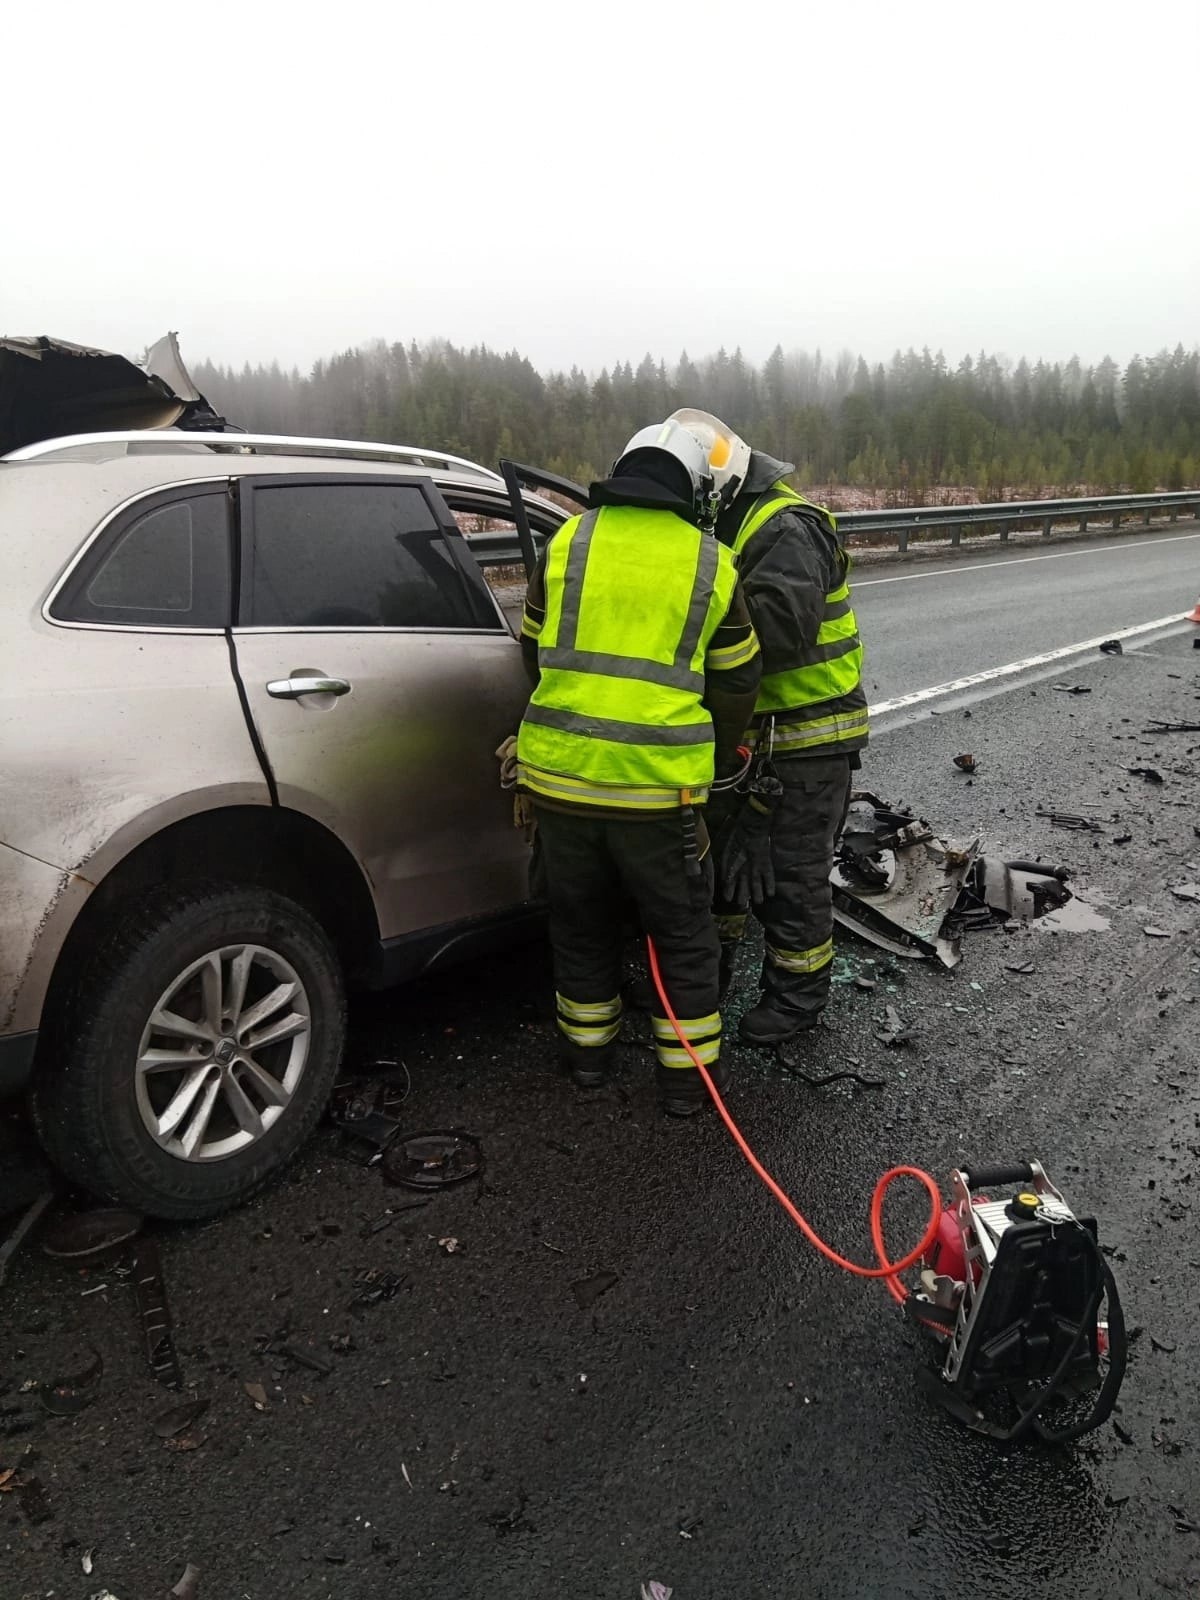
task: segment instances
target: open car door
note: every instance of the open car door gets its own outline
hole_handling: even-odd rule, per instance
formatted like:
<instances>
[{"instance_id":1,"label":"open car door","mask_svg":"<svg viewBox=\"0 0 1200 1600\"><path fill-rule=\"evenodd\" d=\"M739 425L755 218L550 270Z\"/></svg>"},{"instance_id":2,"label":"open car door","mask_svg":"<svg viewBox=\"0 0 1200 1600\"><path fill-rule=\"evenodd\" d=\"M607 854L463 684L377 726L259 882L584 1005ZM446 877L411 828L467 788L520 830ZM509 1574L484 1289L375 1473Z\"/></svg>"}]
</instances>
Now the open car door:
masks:
<instances>
[{"instance_id":1,"label":"open car door","mask_svg":"<svg viewBox=\"0 0 1200 1600\"><path fill-rule=\"evenodd\" d=\"M520 546L520 558L524 565L527 580L531 577L540 553L539 542L531 525L522 489L549 494L584 511L588 505L588 493L583 487L558 475L505 459L499 462L499 469L507 487Z\"/></svg>"}]
</instances>

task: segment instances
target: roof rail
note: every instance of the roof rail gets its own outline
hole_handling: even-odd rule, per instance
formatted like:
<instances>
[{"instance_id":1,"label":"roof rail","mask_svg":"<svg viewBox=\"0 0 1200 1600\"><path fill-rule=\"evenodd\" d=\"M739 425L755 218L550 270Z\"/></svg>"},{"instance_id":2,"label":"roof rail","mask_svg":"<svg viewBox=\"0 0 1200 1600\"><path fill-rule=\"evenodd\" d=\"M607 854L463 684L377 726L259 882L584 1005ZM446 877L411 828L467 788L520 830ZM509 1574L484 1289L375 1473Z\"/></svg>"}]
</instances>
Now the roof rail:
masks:
<instances>
[{"instance_id":1,"label":"roof rail","mask_svg":"<svg viewBox=\"0 0 1200 1600\"><path fill-rule=\"evenodd\" d=\"M205 447L219 454L286 454L404 462L412 465L454 470L502 483L499 473L467 458L436 450L371 442L234 432L220 433L174 429L144 429L69 435L42 441L16 449L0 458L7 461L39 460L68 452L82 446L131 444L153 447L158 454L164 445Z\"/></svg>"}]
</instances>

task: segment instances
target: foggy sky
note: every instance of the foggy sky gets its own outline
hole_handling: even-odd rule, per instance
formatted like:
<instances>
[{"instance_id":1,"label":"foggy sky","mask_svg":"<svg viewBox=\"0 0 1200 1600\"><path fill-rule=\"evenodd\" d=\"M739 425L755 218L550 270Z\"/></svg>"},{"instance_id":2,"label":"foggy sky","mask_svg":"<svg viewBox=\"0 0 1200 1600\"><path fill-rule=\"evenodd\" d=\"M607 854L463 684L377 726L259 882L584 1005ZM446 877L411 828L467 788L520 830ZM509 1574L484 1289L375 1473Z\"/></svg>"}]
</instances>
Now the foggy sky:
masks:
<instances>
[{"instance_id":1,"label":"foggy sky","mask_svg":"<svg viewBox=\"0 0 1200 1600\"><path fill-rule=\"evenodd\" d=\"M135 353L168 328L179 330L185 357L299 363L378 336L516 347L544 368L741 348L758 362L774 347L849 349L883 360L898 346L1096 359L1200 342L1200 228L1194 130L1200 8L1193 0L1146 0L1135 6L1061 0L807 6L784 0L715 4L445 3L430 6L290 3L77 5L47 0L5 14L0 125L6 164L0 240L0 333L46 333Z\"/></svg>"}]
</instances>

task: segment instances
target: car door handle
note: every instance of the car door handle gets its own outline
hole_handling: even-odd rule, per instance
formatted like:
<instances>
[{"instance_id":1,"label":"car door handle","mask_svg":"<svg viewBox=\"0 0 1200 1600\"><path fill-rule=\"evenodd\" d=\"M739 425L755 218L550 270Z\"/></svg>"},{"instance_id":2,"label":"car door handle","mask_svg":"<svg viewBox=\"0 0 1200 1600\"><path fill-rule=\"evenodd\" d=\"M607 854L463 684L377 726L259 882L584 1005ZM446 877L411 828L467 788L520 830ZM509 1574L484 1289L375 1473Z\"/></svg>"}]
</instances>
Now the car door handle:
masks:
<instances>
[{"instance_id":1,"label":"car door handle","mask_svg":"<svg viewBox=\"0 0 1200 1600\"><path fill-rule=\"evenodd\" d=\"M351 684L345 679L311 675L304 675L269 681L266 685L268 694L276 698L296 698L309 694L326 693L340 696L350 692Z\"/></svg>"}]
</instances>

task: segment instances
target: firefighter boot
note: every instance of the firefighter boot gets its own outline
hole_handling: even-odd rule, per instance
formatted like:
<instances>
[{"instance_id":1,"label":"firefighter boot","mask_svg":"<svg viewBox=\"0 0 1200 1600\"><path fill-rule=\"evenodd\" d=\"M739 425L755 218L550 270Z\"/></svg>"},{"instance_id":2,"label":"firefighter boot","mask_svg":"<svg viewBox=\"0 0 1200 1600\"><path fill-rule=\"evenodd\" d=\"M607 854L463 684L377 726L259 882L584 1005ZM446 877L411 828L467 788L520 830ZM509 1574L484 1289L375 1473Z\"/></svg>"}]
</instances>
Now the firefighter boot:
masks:
<instances>
[{"instance_id":1,"label":"firefighter boot","mask_svg":"<svg viewBox=\"0 0 1200 1600\"><path fill-rule=\"evenodd\" d=\"M662 1108L668 1115L681 1118L692 1116L703 1109L709 1098L708 1091L697 1068L668 1068L659 1064L656 1073L656 1081ZM727 1063L719 1059L707 1068L715 1086L723 1096L730 1082L730 1070Z\"/></svg>"},{"instance_id":2,"label":"firefighter boot","mask_svg":"<svg viewBox=\"0 0 1200 1600\"><path fill-rule=\"evenodd\" d=\"M616 1063L616 1041L600 1046L584 1047L565 1039L560 1042L560 1059L576 1087L587 1089L601 1088L608 1082Z\"/></svg>"},{"instance_id":3,"label":"firefighter boot","mask_svg":"<svg viewBox=\"0 0 1200 1600\"><path fill-rule=\"evenodd\" d=\"M763 994L758 1003L743 1015L739 1025L739 1035L746 1044L764 1047L778 1045L817 1026L828 998L830 974L828 966L816 973L802 974L789 973L768 965L763 972Z\"/></svg>"}]
</instances>

